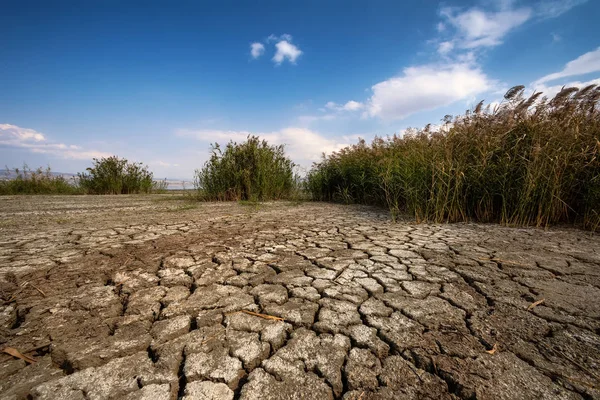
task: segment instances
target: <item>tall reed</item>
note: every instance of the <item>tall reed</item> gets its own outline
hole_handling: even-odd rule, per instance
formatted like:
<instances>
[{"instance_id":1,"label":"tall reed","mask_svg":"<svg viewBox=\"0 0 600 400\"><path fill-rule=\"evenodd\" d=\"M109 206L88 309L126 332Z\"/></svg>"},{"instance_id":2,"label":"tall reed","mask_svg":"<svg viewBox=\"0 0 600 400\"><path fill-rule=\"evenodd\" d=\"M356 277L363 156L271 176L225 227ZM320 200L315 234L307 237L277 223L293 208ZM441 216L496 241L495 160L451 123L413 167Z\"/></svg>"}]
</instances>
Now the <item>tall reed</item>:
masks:
<instances>
[{"instance_id":1,"label":"tall reed","mask_svg":"<svg viewBox=\"0 0 600 400\"><path fill-rule=\"evenodd\" d=\"M211 157L200 170L195 171L195 187L203 199L212 200L250 200L254 201L289 198L294 192L296 185L296 177L294 173L294 164L285 154L283 145L276 146L271 145L255 136L248 136L247 140L242 143L229 142L223 150L218 143L211 146Z\"/></svg>"},{"instance_id":2,"label":"tall reed","mask_svg":"<svg viewBox=\"0 0 600 400\"><path fill-rule=\"evenodd\" d=\"M471 220L509 224L545 226L558 223L582 223L587 229L596 230L600 225L600 113L599 109L600 87L593 85L581 89L565 88L552 99L544 98L540 92L524 98L524 86L517 86L508 91L503 102L494 108L480 104L458 117L445 116L443 127L434 129L430 126L398 136L375 139L370 146L363 141L324 158L309 172L307 185L314 199L382 205L389 207L394 218L399 212L411 212L418 221L450 222Z\"/></svg>"}]
</instances>

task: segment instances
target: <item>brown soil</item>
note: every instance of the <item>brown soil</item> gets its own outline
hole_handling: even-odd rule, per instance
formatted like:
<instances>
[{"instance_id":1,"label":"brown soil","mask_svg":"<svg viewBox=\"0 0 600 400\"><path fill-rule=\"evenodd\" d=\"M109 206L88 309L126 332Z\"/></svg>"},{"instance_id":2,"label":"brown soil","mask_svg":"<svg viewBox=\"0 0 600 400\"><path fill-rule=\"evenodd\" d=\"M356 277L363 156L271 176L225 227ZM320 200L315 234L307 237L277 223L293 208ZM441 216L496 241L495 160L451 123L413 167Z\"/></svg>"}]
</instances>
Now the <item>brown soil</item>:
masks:
<instances>
[{"instance_id":1,"label":"brown soil","mask_svg":"<svg viewBox=\"0 0 600 400\"><path fill-rule=\"evenodd\" d=\"M479 224L428 225L409 222L392 223L384 211L372 208L314 203L269 203L256 206L231 203L191 203L172 195L140 196L0 197L0 349L13 348L36 361L32 364L8 354L0 354L0 398L5 399L374 399L600 399L600 238L574 229L521 229Z\"/></svg>"}]
</instances>

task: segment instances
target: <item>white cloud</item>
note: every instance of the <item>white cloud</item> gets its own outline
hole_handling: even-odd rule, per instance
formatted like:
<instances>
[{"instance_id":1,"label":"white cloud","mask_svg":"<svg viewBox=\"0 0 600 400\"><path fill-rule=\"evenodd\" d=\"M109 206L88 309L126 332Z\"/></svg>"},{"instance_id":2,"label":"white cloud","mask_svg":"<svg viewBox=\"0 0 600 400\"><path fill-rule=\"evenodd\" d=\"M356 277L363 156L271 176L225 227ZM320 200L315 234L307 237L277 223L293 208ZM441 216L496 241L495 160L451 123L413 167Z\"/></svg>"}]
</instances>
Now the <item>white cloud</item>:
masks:
<instances>
[{"instance_id":1,"label":"white cloud","mask_svg":"<svg viewBox=\"0 0 600 400\"><path fill-rule=\"evenodd\" d=\"M336 103L332 101L330 101L326 103L325 106L326 109L334 110L338 110L340 106Z\"/></svg>"},{"instance_id":2,"label":"white cloud","mask_svg":"<svg viewBox=\"0 0 600 400\"><path fill-rule=\"evenodd\" d=\"M271 60L277 65L281 65L286 60L295 65L297 59L304 53L298 48L298 46L292 43L293 37L289 34L285 33L279 36L273 34L269 35L264 41L267 45L275 42L276 53ZM266 49L262 43L258 42L251 43L251 56L255 59L263 55Z\"/></svg>"},{"instance_id":3,"label":"white cloud","mask_svg":"<svg viewBox=\"0 0 600 400\"><path fill-rule=\"evenodd\" d=\"M364 106L362 103L351 100L352 101L348 101L343 107L344 110L349 111L355 111L363 108Z\"/></svg>"},{"instance_id":4,"label":"white cloud","mask_svg":"<svg viewBox=\"0 0 600 400\"><path fill-rule=\"evenodd\" d=\"M440 10L440 15L443 19L436 27L441 37L432 42L438 43L438 53L445 55L454 49L474 49L497 46L502 43L505 36L528 21L538 21L550 18L556 18L574 7L588 0L558 0L530 2L525 2L528 6L516 6L517 1L509 0L503 1L487 2L493 4L494 8L480 6L468 8L450 7L445 7Z\"/></svg>"},{"instance_id":5,"label":"white cloud","mask_svg":"<svg viewBox=\"0 0 600 400\"><path fill-rule=\"evenodd\" d=\"M446 42L441 42L438 46L438 53L442 55L445 55L449 53L454 47L454 43L451 41L444 41Z\"/></svg>"},{"instance_id":6,"label":"white cloud","mask_svg":"<svg viewBox=\"0 0 600 400\"><path fill-rule=\"evenodd\" d=\"M108 157L112 154L97 151L85 150L78 146L59 143L54 143L48 140L45 135L32 129L24 128L15 125L7 124L0 124L0 146L12 148L21 148L39 154L50 154L67 159L90 160L93 158Z\"/></svg>"},{"instance_id":7,"label":"white cloud","mask_svg":"<svg viewBox=\"0 0 600 400\"><path fill-rule=\"evenodd\" d=\"M292 35L284 33L285 34L283 34L279 36L272 34L267 37L266 42L267 43L282 41L286 41L291 42L293 38Z\"/></svg>"},{"instance_id":8,"label":"white cloud","mask_svg":"<svg viewBox=\"0 0 600 400\"><path fill-rule=\"evenodd\" d=\"M295 64L296 59L303 53L300 49L293 44L286 40L282 40L274 44L277 50L272 60L278 65L287 59L290 63Z\"/></svg>"},{"instance_id":9,"label":"white cloud","mask_svg":"<svg viewBox=\"0 0 600 400\"><path fill-rule=\"evenodd\" d=\"M349 101L343 105L338 104L332 101L330 101L325 104L325 108L328 109L338 111L356 111L361 109L365 107L363 103L352 100Z\"/></svg>"},{"instance_id":10,"label":"white cloud","mask_svg":"<svg viewBox=\"0 0 600 400\"><path fill-rule=\"evenodd\" d=\"M336 115L332 114L326 114L324 115L317 115L319 116L311 115L302 115L297 118L300 123L305 124L309 124L318 121L329 121L337 119Z\"/></svg>"},{"instance_id":11,"label":"white cloud","mask_svg":"<svg viewBox=\"0 0 600 400\"><path fill-rule=\"evenodd\" d=\"M458 36L453 40L458 47L468 49L482 47L488 47L495 46L502 43L502 38L512 30L524 23L532 17L532 9L527 7L522 7L517 9L504 9L497 11L487 11L477 8L472 8L465 11L461 11L455 8L443 8L440 13L445 18L447 23L454 27L458 32Z\"/></svg>"},{"instance_id":12,"label":"white cloud","mask_svg":"<svg viewBox=\"0 0 600 400\"><path fill-rule=\"evenodd\" d=\"M179 164L175 163L169 163L160 160L153 163L151 163L162 167L179 167Z\"/></svg>"},{"instance_id":13,"label":"white cloud","mask_svg":"<svg viewBox=\"0 0 600 400\"><path fill-rule=\"evenodd\" d=\"M297 127L290 127L268 133L244 131L210 130L179 130L176 135L191 137L195 138L202 142L211 143L217 142L222 145L232 140L238 142L244 142L249 135L254 135L266 140L271 144L277 145L281 144L285 145L286 153L290 158L304 167L310 167L312 163L319 160L323 152L329 154L342 148L347 146L349 143L343 143L335 139L330 139L325 137L319 133L305 128Z\"/></svg>"},{"instance_id":14,"label":"white cloud","mask_svg":"<svg viewBox=\"0 0 600 400\"><path fill-rule=\"evenodd\" d=\"M251 50L251 56L255 59L259 58L263 53L264 55L265 47L262 43L257 42L250 44Z\"/></svg>"},{"instance_id":15,"label":"white cloud","mask_svg":"<svg viewBox=\"0 0 600 400\"><path fill-rule=\"evenodd\" d=\"M481 70L468 64L450 64L448 65L428 65L406 68L401 76L392 78L376 84L372 88L373 94L366 106L365 116L378 117L391 120L404 118L412 114L422 111L449 105L459 100L463 100L482 93L491 88L493 84Z\"/></svg>"},{"instance_id":16,"label":"white cloud","mask_svg":"<svg viewBox=\"0 0 600 400\"><path fill-rule=\"evenodd\" d=\"M533 85L539 85L562 78L587 74L600 71L600 47L595 50L584 54L574 60L570 61L566 65L561 71L547 75L537 80Z\"/></svg>"},{"instance_id":17,"label":"white cloud","mask_svg":"<svg viewBox=\"0 0 600 400\"><path fill-rule=\"evenodd\" d=\"M8 124L0 124L0 139L2 144L6 141L25 142L29 141L40 142L46 140L44 135L32 129L22 128L14 125Z\"/></svg>"},{"instance_id":18,"label":"white cloud","mask_svg":"<svg viewBox=\"0 0 600 400\"><path fill-rule=\"evenodd\" d=\"M547 1L542 1L537 4L535 11L536 16L543 19L548 18L554 18L559 16L568 11L572 8L583 3L587 2L587 0L557 0L551 1L545 0Z\"/></svg>"}]
</instances>

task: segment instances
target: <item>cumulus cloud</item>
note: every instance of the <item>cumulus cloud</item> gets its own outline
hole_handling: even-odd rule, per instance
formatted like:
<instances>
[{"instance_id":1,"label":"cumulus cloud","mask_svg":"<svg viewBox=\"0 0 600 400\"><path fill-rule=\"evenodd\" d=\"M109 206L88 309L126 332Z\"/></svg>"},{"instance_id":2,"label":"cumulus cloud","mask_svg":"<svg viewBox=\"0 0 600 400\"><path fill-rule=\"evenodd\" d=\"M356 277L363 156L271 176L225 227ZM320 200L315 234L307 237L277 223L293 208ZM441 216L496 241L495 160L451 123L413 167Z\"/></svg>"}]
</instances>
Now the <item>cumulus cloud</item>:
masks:
<instances>
[{"instance_id":1,"label":"cumulus cloud","mask_svg":"<svg viewBox=\"0 0 600 400\"><path fill-rule=\"evenodd\" d=\"M268 45L275 42L275 54L271 60L277 65L281 65L286 60L295 65L297 59L304 53L298 48L298 46L292 43L293 37L289 34L285 33L279 36L272 34L270 35L263 41ZM255 60L264 54L266 49L264 44L259 42L255 42L251 44L251 55Z\"/></svg>"},{"instance_id":2,"label":"cumulus cloud","mask_svg":"<svg viewBox=\"0 0 600 400\"><path fill-rule=\"evenodd\" d=\"M262 43L257 42L250 44L251 50L251 56L255 59L259 58L263 53L264 55L265 47Z\"/></svg>"},{"instance_id":3,"label":"cumulus cloud","mask_svg":"<svg viewBox=\"0 0 600 400\"><path fill-rule=\"evenodd\" d=\"M44 135L32 129L22 128L14 125L8 124L0 124L0 143L15 142L13 143L36 142L42 142L46 140Z\"/></svg>"},{"instance_id":4,"label":"cumulus cloud","mask_svg":"<svg viewBox=\"0 0 600 400\"><path fill-rule=\"evenodd\" d=\"M224 130L179 130L176 134L180 136L191 137L203 142L210 143L217 142L221 144L227 143L231 140L238 142L244 142L249 135L254 135L266 140L271 144L279 145L284 144L289 157L296 162L305 167L309 167L314 162L319 160L322 153L329 154L342 148L348 146L349 143L344 143L332 138L327 138L319 133L305 128L297 127L288 127L286 128L272 132L259 132Z\"/></svg>"},{"instance_id":5,"label":"cumulus cloud","mask_svg":"<svg viewBox=\"0 0 600 400\"><path fill-rule=\"evenodd\" d=\"M428 65L406 68L401 76L391 78L377 84L372 87L373 94L367 103L364 116L378 117L391 120L404 118L414 113L449 105L459 100L466 99L482 93L491 88L493 83L480 69L469 64L450 64L446 65Z\"/></svg>"},{"instance_id":6,"label":"cumulus cloud","mask_svg":"<svg viewBox=\"0 0 600 400\"><path fill-rule=\"evenodd\" d=\"M25 149L34 153L55 155L61 158L83 160L102 157L108 157L112 154L97 151L85 150L78 146L52 142L47 139L45 135L32 129L24 128L15 125L7 124L0 124L0 146L4 147Z\"/></svg>"},{"instance_id":7,"label":"cumulus cloud","mask_svg":"<svg viewBox=\"0 0 600 400\"><path fill-rule=\"evenodd\" d=\"M290 42L286 40L281 40L275 44L276 49L276 53L272 59L278 66L287 59L290 63L295 64L296 60L303 52L296 46Z\"/></svg>"},{"instance_id":8,"label":"cumulus cloud","mask_svg":"<svg viewBox=\"0 0 600 400\"><path fill-rule=\"evenodd\" d=\"M548 82L563 78L587 74L600 71L600 46L597 49L584 54L577 58L567 63L561 71L549 74L537 80L533 85L541 85Z\"/></svg>"}]
</instances>

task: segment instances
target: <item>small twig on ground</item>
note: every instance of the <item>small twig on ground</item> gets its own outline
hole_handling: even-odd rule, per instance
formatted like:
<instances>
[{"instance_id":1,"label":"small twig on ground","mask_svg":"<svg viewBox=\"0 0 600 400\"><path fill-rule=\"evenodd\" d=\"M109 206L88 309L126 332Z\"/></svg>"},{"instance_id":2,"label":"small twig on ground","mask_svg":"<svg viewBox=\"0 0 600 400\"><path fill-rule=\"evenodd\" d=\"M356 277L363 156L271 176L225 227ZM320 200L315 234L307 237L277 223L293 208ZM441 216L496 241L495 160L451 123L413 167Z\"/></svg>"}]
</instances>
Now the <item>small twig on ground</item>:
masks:
<instances>
[{"instance_id":1,"label":"small twig on ground","mask_svg":"<svg viewBox=\"0 0 600 400\"><path fill-rule=\"evenodd\" d=\"M547 345L543 343L540 343L541 347L545 350L550 353L554 353L554 357L555 356L559 358L564 358L569 361L581 370L594 378L600 382L600 377L595 373L583 365L567 354L555 348L552 348Z\"/></svg>"},{"instance_id":2,"label":"small twig on ground","mask_svg":"<svg viewBox=\"0 0 600 400\"><path fill-rule=\"evenodd\" d=\"M130 255L129 255L125 261L122 266L122 268L127 267L127 266L129 263L134 257Z\"/></svg>"},{"instance_id":3,"label":"small twig on ground","mask_svg":"<svg viewBox=\"0 0 600 400\"><path fill-rule=\"evenodd\" d=\"M527 307L527 311L529 311L535 307L545 302L545 299L543 298L537 301L536 301Z\"/></svg>"},{"instance_id":4,"label":"small twig on ground","mask_svg":"<svg viewBox=\"0 0 600 400\"><path fill-rule=\"evenodd\" d=\"M241 310L241 312L251 315L259 317L264 319L271 320L280 321L284 321L284 319L280 317L257 313L247 310Z\"/></svg>"},{"instance_id":5,"label":"small twig on ground","mask_svg":"<svg viewBox=\"0 0 600 400\"><path fill-rule=\"evenodd\" d=\"M31 286L35 288L39 293L43 295L43 297L46 297L46 294L41 289L36 286L32 284Z\"/></svg>"},{"instance_id":6,"label":"small twig on ground","mask_svg":"<svg viewBox=\"0 0 600 400\"><path fill-rule=\"evenodd\" d=\"M479 261L488 261L505 264L509 264L509 265L522 267L526 268L530 268L532 266L530 266L523 264L518 263L513 261L500 259L496 258L487 259L483 258L479 258Z\"/></svg>"},{"instance_id":7,"label":"small twig on ground","mask_svg":"<svg viewBox=\"0 0 600 400\"><path fill-rule=\"evenodd\" d=\"M51 345L53 343L51 342L47 342L37 346L36 347L30 348L27 350L20 353L22 354L26 354L31 353L38 350ZM4 352L7 360L9 358L12 356L8 353ZM6 359L0 359L1 363L2 362Z\"/></svg>"},{"instance_id":8,"label":"small twig on ground","mask_svg":"<svg viewBox=\"0 0 600 400\"><path fill-rule=\"evenodd\" d=\"M487 353L491 355L495 354L497 350L497 343L494 343L493 347L491 348L493 349L487 350L486 351Z\"/></svg>"},{"instance_id":9,"label":"small twig on ground","mask_svg":"<svg viewBox=\"0 0 600 400\"><path fill-rule=\"evenodd\" d=\"M224 333L225 333L225 330L223 329L217 333L204 339L201 343L201 345L205 344L214 339L215 339Z\"/></svg>"},{"instance_id":10,"label":"small twig on ground","mask_svg":"<svg viewBox=\"0 0 600 400\"><path fill-rule=\"evenodd\" d=\"M1 351L12 356L23 360L27 363L32 364L36 362L36 360L23 354L18 350L14 348L10 347L5 348Z\"/></svg>"}]
</instances>

